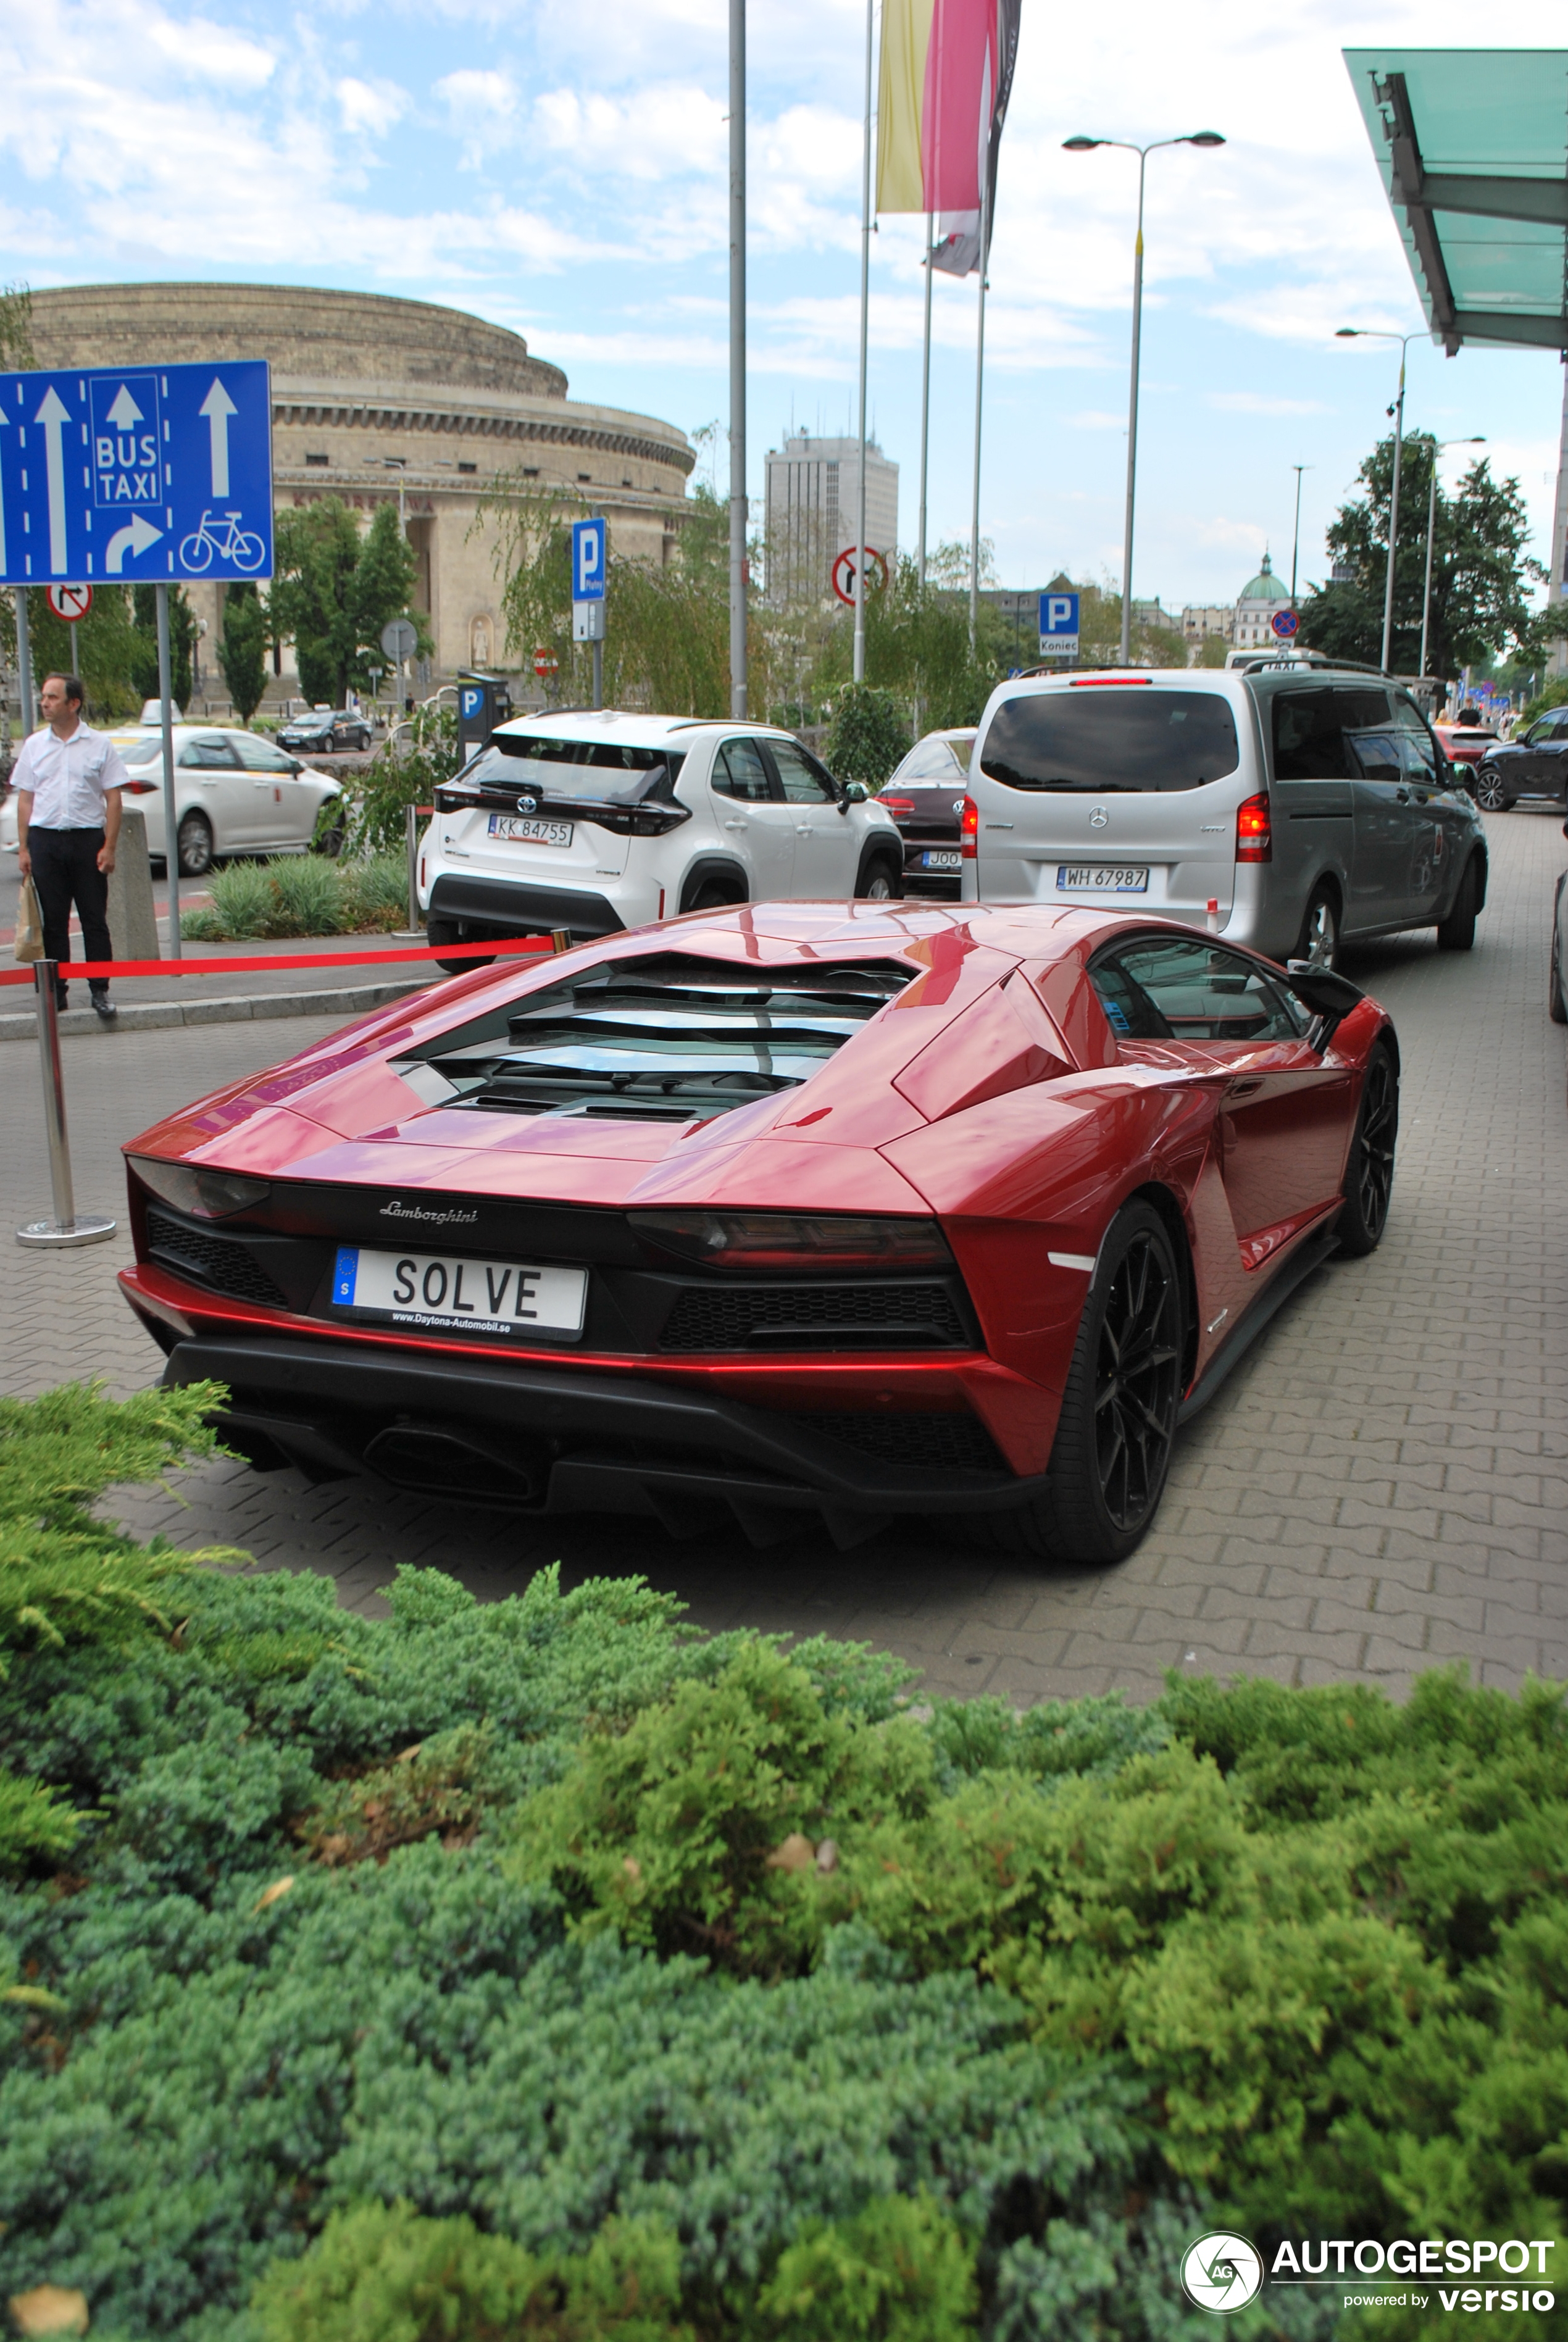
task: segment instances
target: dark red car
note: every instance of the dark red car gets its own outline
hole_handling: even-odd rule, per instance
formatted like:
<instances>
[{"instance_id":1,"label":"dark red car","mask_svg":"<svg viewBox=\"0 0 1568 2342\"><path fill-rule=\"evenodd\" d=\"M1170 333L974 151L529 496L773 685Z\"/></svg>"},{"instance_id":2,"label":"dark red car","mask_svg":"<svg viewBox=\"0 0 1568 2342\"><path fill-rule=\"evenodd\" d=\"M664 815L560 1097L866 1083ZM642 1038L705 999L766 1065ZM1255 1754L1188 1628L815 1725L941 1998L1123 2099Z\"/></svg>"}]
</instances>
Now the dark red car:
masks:
<instances>
[{"instance_id":1,"label":"dark red car","mask_svg":"<svg viewBox=\"0 0 1568 2342\"><path fill-rule=\"evenodd\" d=\"M1398 1050L1387 1015L1337 975L1277 966L1186 927L1108 910L784 902L720 909L463 977L361 1021L274 1070L240 1080L148 1130L126 1148L137 1264L122 1276L126 1297L168 1354L167 1382L214 1378L230 1387L225 1437L261 1467L291 1460L315 1475L368 1470L409 1489L541 1511L639 1514L680 1533L735 1521L759 1543L819 1520L845 1546L896 1516L985 1525L1010 1549L1108 1562L1131 1552L1156 1510L1176 1427L1203 1404L1287 1294L1332 1251L1368 1252L1385 1225L1398 1117Z\"/></svg>"},{"instance_id":2,"label":"dark red car","mask_svg":"<svg viewBox=\"0 0 1568 2342\"><path fill-rule=\"evenodd\" d=\"M976 736L976 726L929 733L913 746L878 795L878 803L892 816L904 842L904 893L907 896L958 901L961 893L963 856L960 819L966 794L970 754Z\"/></svg>"}]
</instances>

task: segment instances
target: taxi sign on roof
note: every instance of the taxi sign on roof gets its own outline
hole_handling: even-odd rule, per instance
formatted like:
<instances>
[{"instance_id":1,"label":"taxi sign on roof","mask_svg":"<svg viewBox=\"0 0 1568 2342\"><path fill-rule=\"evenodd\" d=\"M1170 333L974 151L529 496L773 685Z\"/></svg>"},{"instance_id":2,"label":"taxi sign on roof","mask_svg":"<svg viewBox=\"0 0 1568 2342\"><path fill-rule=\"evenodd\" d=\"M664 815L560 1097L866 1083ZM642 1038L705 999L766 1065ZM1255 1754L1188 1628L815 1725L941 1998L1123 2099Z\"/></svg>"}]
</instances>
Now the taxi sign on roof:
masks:
<instances>
[{"instance_id":1,"label":"taxi sign on roof","mask_svg":"<svg viewBox=\"0 0 1568 2342\"><path fill-rule=\"evenodd\" d=\"M196 577L230 581L270 576L274 566L270 371L265 361L252 361L0 374L0 584L182 582Z\"/></svg>"}]
</instances>

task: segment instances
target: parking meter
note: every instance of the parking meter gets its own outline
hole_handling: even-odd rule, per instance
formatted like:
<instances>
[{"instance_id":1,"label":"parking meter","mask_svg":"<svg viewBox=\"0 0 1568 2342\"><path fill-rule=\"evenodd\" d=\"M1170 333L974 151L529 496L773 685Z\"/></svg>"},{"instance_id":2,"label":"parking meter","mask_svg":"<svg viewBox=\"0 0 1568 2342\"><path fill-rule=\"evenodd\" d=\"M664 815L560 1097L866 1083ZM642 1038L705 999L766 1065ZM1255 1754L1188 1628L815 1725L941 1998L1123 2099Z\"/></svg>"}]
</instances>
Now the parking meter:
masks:
<instances>
[{"instance_id":1,"label":"parking meter","mask_svg":"<svg viewBox=\"0 0 1568 2342\"><path fill-rule=\"evenodd\" d=\"M503 677L471 673L461 675L458 684L458 726L461 752L464 762L486 744L496 726L511 717L513 708L508 685Z\"/></svg>"}]
</instances>

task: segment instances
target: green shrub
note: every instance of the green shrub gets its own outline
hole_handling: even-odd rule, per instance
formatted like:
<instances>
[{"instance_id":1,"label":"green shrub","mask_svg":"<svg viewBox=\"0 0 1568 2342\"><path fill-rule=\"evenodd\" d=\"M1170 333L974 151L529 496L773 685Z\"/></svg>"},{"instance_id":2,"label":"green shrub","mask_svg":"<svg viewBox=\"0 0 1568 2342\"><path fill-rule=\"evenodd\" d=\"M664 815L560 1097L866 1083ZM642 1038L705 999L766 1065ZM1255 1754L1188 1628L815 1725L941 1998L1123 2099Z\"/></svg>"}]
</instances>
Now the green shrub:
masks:
<instances>
[{"instance_id":1,"label":"green shrub","mask_svg":"<svg viewBox=\"0 0 1568 2342\"><path fill-rule=\"evenodd\" d=\"M837 689L832 723L824 745L824 759L840 781L859 780L874 790L881 787L912 744L907 715L891 691L866 685L846 684Z\"/></svg>"},{"instance_id":2,"label":"green shrub","mask_svg":"<svg viewBox=\"0 0 1568 2342\"><path fill-rule=\"evenodd\" d=\"M209 877L210 910L191 915L182 925L182 932L197 940L245 940L268 934L276 899L267 866L240 860L214 871ZM196 936L192 930L197 919L212 934Z\"/></svg>"},{"instance_id":3,"label":"green shrub","mask_svg":"<svg viewBox=\"0 0 1568 2342\"><path fill-rule=\"evenodd\" d=\"M483 2234L464 2215L440 2220L421 2217L401 2200L394 2205L366 2204L332 2217L318 2242L302 2262L277 2264L257 2288L254 2303L264 2342L694 2342L690 2327L679 2320L679 2246L674 2235L656 2227L607 2225L584 2254L541 2258L502 2237Z\"/></svg>"},{"instance_id":4,"label":"green shrub","mask_svg":"<svg viewBox=\"0 0 1568 2342\"><path fill-rule=\"evenodd\" d=\"M400 848L379 852L361 859L342 862L336 865L342 889L345 928L351 932L385 932L400 927L408 916L407 867L405 852Z\"/></svg>"},{"instance_id":5,"label":"green shrub","mask_svg":"<svg viewBox=\"0 0 1568 2342\"><path fill-rule=\"evenodd\" d=\"M268 932L280 935L332 935L343 931L343 888L334 863L308 854L298 856L280 857L268 866L267 873L276 906L268 924Z\"/></svg>"},{"instance_id":6,"label":"green shrub","mask_svg":"<svg viewBox=\"0 0 1568 2342\"><path fill-rule=\"evenodd\" d=\"M849 2221L814 2226L782 2254L776 2270L760 2296L758 2325L780 2342L960 2342L974 2333L979 2303L973 2250L954 2223L924 2195L876 2198Z\"/></svg>"}]
</instances>

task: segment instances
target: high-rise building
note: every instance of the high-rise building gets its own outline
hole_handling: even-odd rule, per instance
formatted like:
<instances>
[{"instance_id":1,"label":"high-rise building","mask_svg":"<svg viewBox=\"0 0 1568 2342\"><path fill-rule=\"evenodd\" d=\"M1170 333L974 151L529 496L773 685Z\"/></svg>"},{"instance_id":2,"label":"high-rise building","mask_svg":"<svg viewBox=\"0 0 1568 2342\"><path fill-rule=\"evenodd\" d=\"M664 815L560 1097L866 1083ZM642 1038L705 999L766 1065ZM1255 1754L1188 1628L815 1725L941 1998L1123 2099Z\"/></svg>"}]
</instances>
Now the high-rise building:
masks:
<instances>
[{"instance_id":1,"label":"high-rise building","mask_svg":"<svg viewBox=\"0 0 1568 2342\"><path fill-rule=\"evenodd\" d=\"M765 530L768 599L776 603L830 592L833 565L840 552L855 545L858 525L860 445L858 437L823 438L803 434L786 438L783 450L767 453ZM874 441L866 442L866 536L868 548L884 555L891 569L897 551L898 465L885 457Z\"/></svg>"}]
</instances>

